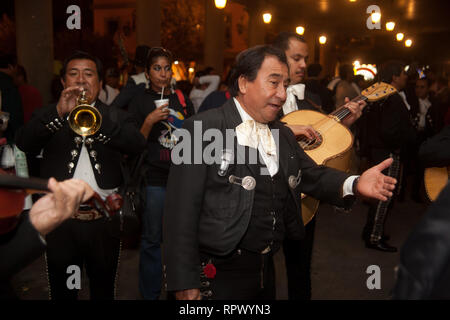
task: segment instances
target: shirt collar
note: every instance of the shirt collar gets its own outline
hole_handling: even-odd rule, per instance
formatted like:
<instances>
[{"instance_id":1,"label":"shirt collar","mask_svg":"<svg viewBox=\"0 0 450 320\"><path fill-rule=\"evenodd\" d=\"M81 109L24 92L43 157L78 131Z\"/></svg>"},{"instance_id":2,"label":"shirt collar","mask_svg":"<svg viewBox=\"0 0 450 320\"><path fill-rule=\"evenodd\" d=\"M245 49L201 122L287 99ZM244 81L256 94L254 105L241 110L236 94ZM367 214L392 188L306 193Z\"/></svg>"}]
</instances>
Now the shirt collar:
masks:
<instances>
[{"instance_id":1,"label":"shirt collar","mask_svg":"<svg viewBox=\"0 0 450 320\"><path fill-rule=\"evenodd\" d=\"M254 120L243 108L237 99L235 97L233 98L238 111L241 117L242 122L244 122L248 120Z\"/></svg>"}]
</instances>

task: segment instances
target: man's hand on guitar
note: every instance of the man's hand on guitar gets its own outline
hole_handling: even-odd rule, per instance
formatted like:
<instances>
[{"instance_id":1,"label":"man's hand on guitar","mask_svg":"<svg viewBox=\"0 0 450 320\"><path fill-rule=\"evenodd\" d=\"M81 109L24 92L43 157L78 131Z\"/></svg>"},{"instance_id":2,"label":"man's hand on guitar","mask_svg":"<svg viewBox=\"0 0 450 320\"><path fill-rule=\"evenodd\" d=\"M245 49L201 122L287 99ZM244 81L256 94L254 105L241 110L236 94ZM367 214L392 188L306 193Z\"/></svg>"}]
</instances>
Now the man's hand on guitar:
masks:
<instances>
[{"instance_id":1,"label":"man's hand on guitar","mask_svg":"<svg viewBox=\"0 0 450 320\"><path fill-rule=\"evenodd\" d=\"M313 140L320 137L318 135L317 133L312 126L296 125L287 125L288 129L289 127L296 137L301 136L305 136L307 139L312 140Z\"/></svg>"},{"instance_id":2,"label":"man's hand on guitar","mask_svg":"<svg viewBox=\"0 0 450 320\"><path fill-rule=\"evenodd\" d=\"M345 103L344 107L347 107L351 114L344 119L342 120L342 124L348 127L350 127L357 119L361 117L363 108L368 104L366 102L361 100L357 102L352 102L347 96L345 99Z\"/></svg>"},{"instance_id":3,"label":"man's hand on guitar","mask_svg":"<svg viewBox=\"0 0 450 320\"><path fill-rule=\"evenodd\" d=\"M85 202L93 196L94 192L90 186L85 182L81 180L71 179L61 182L57 182L54 178L50 178L48 184L48 188L51 192L38 200L32 207L29 214L30 220L37 231L44 235L48 233L59 225L65 220L71 217L78 209L81 203Z\"/></svg>"},{"instance_id":4,"label":"man's hand on guitar","mask_svg":"<svg viewBox=\"0 0 450 320\"><path fill-rule=\"evenodd\" d=\"M387 199L393 195L392 191L396 188L395 187L397 181L396 179L385 175L381 172L392 164L393 160L392 158L389 158L375 166L365 171L360 177L356 187L357 195L364 197L376 199L383 201L389 200Z\"/></svg>"}]
</instances>

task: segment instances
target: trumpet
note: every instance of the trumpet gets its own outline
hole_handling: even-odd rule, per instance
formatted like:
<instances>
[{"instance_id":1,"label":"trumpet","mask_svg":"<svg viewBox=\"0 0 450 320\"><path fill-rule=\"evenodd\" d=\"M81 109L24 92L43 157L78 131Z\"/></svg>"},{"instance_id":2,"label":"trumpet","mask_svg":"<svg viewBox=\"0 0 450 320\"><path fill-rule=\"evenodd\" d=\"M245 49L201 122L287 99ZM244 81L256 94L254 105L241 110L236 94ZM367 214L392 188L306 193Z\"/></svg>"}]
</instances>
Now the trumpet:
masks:
<instances>
[{"instance_id":1,"label":"trumpet","mask_svg":"<svg viewBox=\"0 0 450 320\"><path fill-rule=\"evenodd\" d=\"M77 106L69 112L68 121L69 125L74 132L82 136L88 136L93 135L100 129L102 121L102 117L98 109L88 104L88 100L86 96L86 92L84 89L80 94L77 100Z\"/></svg>"}]
</instances>

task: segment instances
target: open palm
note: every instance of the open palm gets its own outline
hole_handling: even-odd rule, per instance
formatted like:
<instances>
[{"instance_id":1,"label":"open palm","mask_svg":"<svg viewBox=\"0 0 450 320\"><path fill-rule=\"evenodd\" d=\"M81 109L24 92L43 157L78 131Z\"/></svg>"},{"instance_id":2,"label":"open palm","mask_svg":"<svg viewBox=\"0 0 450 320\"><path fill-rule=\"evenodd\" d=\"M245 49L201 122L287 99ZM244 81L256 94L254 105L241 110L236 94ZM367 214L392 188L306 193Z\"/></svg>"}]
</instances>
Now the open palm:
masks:
<instances>
[{"instance_id":1,"label":"open palm","mask_svg":"<svg viewBox=\"0 0 450 320\"><path fill-rule=\"evenodd\" d=\"M389 158L375 166L365 171L361 176L357 184L357 193L364 197L377 199L382 201L386 201L391 196L397 182L395 178L390 177L383 174L382 171L389 167L393 163L393 158Z\"/></svg>"}]
</instances>

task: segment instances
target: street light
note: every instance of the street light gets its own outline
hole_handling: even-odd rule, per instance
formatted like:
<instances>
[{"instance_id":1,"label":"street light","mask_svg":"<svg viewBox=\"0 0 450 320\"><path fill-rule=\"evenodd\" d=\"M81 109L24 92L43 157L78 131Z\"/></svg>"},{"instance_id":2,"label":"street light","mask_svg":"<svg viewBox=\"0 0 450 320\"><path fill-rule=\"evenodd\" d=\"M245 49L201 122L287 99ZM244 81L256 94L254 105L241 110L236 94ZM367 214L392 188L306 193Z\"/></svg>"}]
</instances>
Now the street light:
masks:
<instances>
[{"instance_id":1,"label":"street light","mask_svg":"<svg viewBox=\"0 0 450 320\"><path fill-rule=\"evenodd\" d=\"M397 33L396 36L397 41L402 41L404 37L404 34L402 33Z\"/></svg>"},{"instance_id":2,"label":"street light","mask_svg":"<svg viewBox=\"0 0 450 320\"><path fill-rule=\"evenodd\" d=\"M389 31L393 31L395 27L395 22L391 21L390 21L386 23L386 30Z\"/></svg>"},{"instance_id":3,"label":"street light","mask_svg":"<svg viewBox=\"0 0 450 320\"><path fill-rule=\"evenodd\" d=\"M297 26L299 27L296 27L296 33L300 35L303 35L305 30L305 28L301 26Z\"/></svg>"},{"instance_id":4,"label":"street light","mask_svg":"<svg viewBox=\"0 0 450 320\"><path fill-rule=\"evenodd\" d=\"M377 12L373 12L371 15L371 19L373 24L374 24L378 23L381 19L381 13Z\"/></svg>"},{"instance_id":5,"label":"street light","mask_svg":"<svg viewBox=\"0 0 450 320\"><path fill-rule=\"evenodd\" d=\"M263 15L263 19L264 23L269 24L271 22L272 16L270 13L264 13Z\"/></svg>"},{"instance_id":6,"label":"street light","mask_svg":"<svg viewBox=\"0 0 450 320\"><path fill-rule=\"evenodd\" d=\"M319 37L319 43L321 44L325 44L327 40L326 36L323 35Z\"/></svg>"},{"instance_id":7,"label":"street light","mask_svg":"<svg viewBox=\"0 0 450 320\"><path fill-rule=\"evenodd\" d=\"M411 47L412 45L412 40L411 39L407 39L405 42L405 46L407 47Z\"/></svg>"},{"instance_id":8,"label":"street light","mask_svg":"<svg viewBox=\"0 0 450 320\"><path fill-rule=\"evenodd\" d=\"M218 9L222 9L226 7L227 0L215 0L215 5Z\"/></svg>"}]
</instances>

